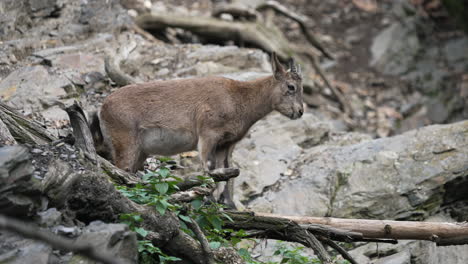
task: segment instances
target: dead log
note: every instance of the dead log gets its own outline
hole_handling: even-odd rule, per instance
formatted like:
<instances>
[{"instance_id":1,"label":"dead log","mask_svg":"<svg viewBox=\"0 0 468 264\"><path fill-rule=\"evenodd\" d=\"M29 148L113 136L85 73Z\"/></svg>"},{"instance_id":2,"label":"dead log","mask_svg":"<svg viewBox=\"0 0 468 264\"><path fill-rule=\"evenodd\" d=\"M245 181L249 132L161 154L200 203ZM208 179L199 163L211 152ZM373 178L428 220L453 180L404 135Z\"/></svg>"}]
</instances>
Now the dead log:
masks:
<instances>
[{"instance_id":1,"label":"dead log","mask_svg":"<svg viewBox=\"0 0 468 264\"><path fill-rule=\"evenodd\" d=\"M11 134L4 122L0 118L0 146L5 145L12 145L16 144L16 140L14 138Z\"/></svg>"},{"instance_id":2,"label":"dead log","mask_svg":"<svg viewBox=\"0 0 468 264\"><path fill-rule=\"evenodd\" d=\"M290 10L288 8L276 1L266 1L255 8L260 11L267 9L271 9L280 14L298 23L304 36L305 36L308 42L322 53L326 57L330 59L334 59L332 55L319 41L314 35L310 32L309 27L313 24L308 17L297 13Z\"/></svg>"},{"instance_id":3,"label":"dead log","mask_svg":"<svg viewBox=\"0 0 468 264\"><path fill-rule=\"evenodd\" d=\"M447 245L466 244L468 237L468 223L425 222L415 221L402 221L380 220L354 219L349 219L325 217L286 216L263 213L254 213L257 216L286 219L301 224L313 224L331 227L358 233L362 234L363 238L376 239L416 240L425 240L435 242L439 245Z\"/></svg>"},{"instance_id":4,"label":"dead log","mask_svg":"<svg viewBox=\"0 0 468 264\"><path fill-rule=\"evenodd\" d=\"M86 116L84 112L75 100L74 104L69 107L65 108L65 110L68 114L73 131L74 136L75 140L75 146L87 153L94 159L96 159L96 151L91 134Z\"/></svg>"},{"instance_id":5,"label":"dead log","mask_svg":"<svg viewBox=\"0 0 468 264\"><path fill-rule=\"evenodd\" d=\"M280 31L276 28L269 28L259 22L231 22L209 17L195 17L180 15L152 14L144 14L136 18L136 23L142 28L149 31L160 31L170 27L175 27L182 28L209 39L217 41L241 40L245 43L258 47L270 53L276 52L281 60L285 61L290 57L296 55L295 51L291 48L288 41Z\"/></svg>"},{"instance_id":6,"label":"dead log","mask_svg":"<svg viewBox=\"0 0 468 264\"><path fill-rule=\"evenodd\" d=\"M8 127L8 129L11 134L18 143L44 144L57 139L52 135L44 128L42 124L31 120L29 120L15 110L4 103L0 101L0 118L4 124Z\"/></svg>"}]
</instances>

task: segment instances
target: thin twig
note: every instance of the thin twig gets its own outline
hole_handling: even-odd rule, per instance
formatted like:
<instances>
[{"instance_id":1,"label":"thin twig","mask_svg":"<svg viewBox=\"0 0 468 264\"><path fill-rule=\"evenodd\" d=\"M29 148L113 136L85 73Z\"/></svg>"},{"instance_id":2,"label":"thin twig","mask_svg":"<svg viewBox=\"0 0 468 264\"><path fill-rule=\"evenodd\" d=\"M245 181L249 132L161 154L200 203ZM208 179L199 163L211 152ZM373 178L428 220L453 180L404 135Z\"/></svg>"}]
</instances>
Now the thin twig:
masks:
<instances>
[{"instance_id":1,"label":"thin twig","mask_svg":"<svg viewBox=\"0 0 468 264\"><path fill-rule=\"evenodd\" d=\"M348 101L341 92L337 88L333 86L326 76L324 72L320 66L315 56L309 56L310 59L315 70L319 75L321 77L325 84L332 92L342 107L345 114L349 116L353 115L352 114L352 109Z\"/></svg>"},{"instance_id":2,"label":"thin twig","mask_svg":"<svg viewBox=\"0 0 468 264\"><path fill-rule=\"evenodd\" d=\"M267 1L256 7L257 10L268 9L272 9L280 14L285 16L298 23L304 35L310 44L311 44L321 52L325 56L330 59L334 59L330 52L324 47L310 31L308 28L312 23L306 16L293 12L283 5L276 1Z\"/></svg>"},{"instance_id":3,"label":"thin twig","mask_svg":"<svg viewBox=\"0 0 468 264\"><path fill-rule=\"evenodd\" d=\"M70 251L87 257L92 260L106 264L121 264L128 263L111 256L108 252L96 251L92 245L88 244L76 244L71 240L60 237L48 232L43 231L36 227L6 216L0 215L0 229L1 229L16 233L24 237L44 242L59 250Z\"/></svg>"},{"instance_id":4,"label":"thin twig","mask_svg":"<svg viewBox=\"0 0 468 264\"><path fill-rule=\"evenodd\" d=\"M240 174L239 169L235 168L220 168L213 170L206 173L216 182L227 181L232 178L236 177ZM201 178L199 176L201 175L198 173L193 175L192 175L185 178L183 182L177 184L177 187L182 191L187 190L193 187L201 185L206 182Z\"/></svg>"},{"instance_id":5,"label":"thin twig","mask_svg":"<svg viewBox=\"0 0 468 264\"><path fill-rule=\"evenodd\" d=\"M352 264L358 264L356 260L343 248L339 245L333 241L329 239L325 238L321 238L321 240L319 236L319 239L324 243L328 245L334 249L343 256L343 258L347 260Z\"/></svg>"},{"instance_id":6,"label":"thin twig","mask_svg":"<svg viewBox=\"0 0 468 264\"><path fill-rule=\"evenodd\" d=\"M215 264L214 256L208 241L197 222L191 218L190 217L191 222L185 222L187 225L194 233L201 245L206 261L207 264Z\"/></svg>"}]
</instances>

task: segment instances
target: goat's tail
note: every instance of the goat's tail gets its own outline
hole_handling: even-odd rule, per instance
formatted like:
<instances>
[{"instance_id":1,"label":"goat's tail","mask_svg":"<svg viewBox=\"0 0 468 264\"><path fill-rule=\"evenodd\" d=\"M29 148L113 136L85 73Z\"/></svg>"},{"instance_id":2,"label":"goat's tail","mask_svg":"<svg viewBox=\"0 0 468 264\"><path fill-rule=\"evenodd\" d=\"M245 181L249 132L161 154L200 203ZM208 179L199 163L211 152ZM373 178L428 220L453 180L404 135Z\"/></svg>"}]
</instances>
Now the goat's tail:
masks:
<instances>
[{"instance_id":1,"label":"goat's tail","mask_svg":"<svg viewBox=\"0 0 468 264\"><path fill-rule=\"evenodd\" d=\"M98 154L106 159L111 160L111 155L110 150L106 145L104 141L104 137L102 133L98 112L93 112L90 116L90 121L89 126L92 136L96 151Z\"/></svg>"}]
</instances>

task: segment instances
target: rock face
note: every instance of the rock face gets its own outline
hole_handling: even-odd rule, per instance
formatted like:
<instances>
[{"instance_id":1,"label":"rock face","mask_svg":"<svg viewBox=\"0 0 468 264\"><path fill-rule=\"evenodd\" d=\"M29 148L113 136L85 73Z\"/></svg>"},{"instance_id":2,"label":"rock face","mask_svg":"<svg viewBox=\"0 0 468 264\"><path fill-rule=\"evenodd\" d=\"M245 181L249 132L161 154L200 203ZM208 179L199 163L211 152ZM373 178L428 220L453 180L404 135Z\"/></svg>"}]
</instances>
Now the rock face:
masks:
<instances>
[{"instance_id":1,"label":"rock face","mask_svg":"<svg viewBox=\"0 0 468 264\"><path fill-rule=\"evenodd\" d=\"M464 74L468 71L468 37L462 34L457 37L447 39L434 37L436 25L431 21L418 15L414 7L406 1L393 1L393 13L399 19L379 33L374 39L370 48L373 57L368 64L384 74L399 77L408 82L412 89L422 94L423 98L416 101L410 98L408 100L424 104L424 115L417 117L418 113L414 113L403 122L400 131L404 131L421 125L413 119L424 120L424 116L431 123L444 123L462 120L468 117L464 98L462 90Z\"/></svg>"},{"instance_id":2,"label":"rock face","mask_svg":"<svg viewBox=\"0 0 468 264\"><path fill-rule=\"evenodd\" d=\"M285 158L268 159L275 165L265 164L261 168L276 167L278 174L283 173L284 177L274 188L265 190L265 185L249 187L253 190L264 190L261 196L250 200L247 205L253 209L283 214L381 219L422 219L438 210L444 203L445 196L451 195L445 191L444 186L450 182L465 179L467 173L468 154L467 149L468 122L464 121L450 125L434 125L389 138L370 140L343 146L321 145L307 149L298 157L298 146L293 142L291 134L288 135L290 141L277 141L276 149L284 149L280 153L293 153ZM261 142L266 137L259 132L253 132L248 140L252 142ZM255 164L255 160L247 156L250 164ZM264 151L260 144L255 151ZM287 166L292 172L285 173ZM267 155L257 155L257 160L262 157ZM278 180L281 175L272 175ZM244 181L251 183L255 182L249 179ZM282 135L281 130L275 130ZM245 152L239 155L246 156Z\"/></svg>"},{"instance_id":3,"label":"rock face","mask_svg":"<svg viewBox=\"0 0 468 264\"><path fill-rule=\"evenodd\" d=\"M47 198L42 196L43 186L33 172L29 151L26 147L16 146L0 147L0 186L8 186L8 188L0 188L0 214L12 216L19 218L34 219L33 224L46 228L56 234L63 235L79 243L90 243L99 251L107 251L114 256L130 263L137 263L138 255L136 234L130 231L126 224L107 224L99 221L91 222L87 227L70 226L71 221L54 208L42 211L47 203ZM36 263L40 264L55 263L95 263L81 256L68 253L62 253L52 249L49 245L33 240L24 238L15 234L2 231L0 235L0 263ZM39 156L38 148L30 151Z\"/></svg>"}]
</instances>

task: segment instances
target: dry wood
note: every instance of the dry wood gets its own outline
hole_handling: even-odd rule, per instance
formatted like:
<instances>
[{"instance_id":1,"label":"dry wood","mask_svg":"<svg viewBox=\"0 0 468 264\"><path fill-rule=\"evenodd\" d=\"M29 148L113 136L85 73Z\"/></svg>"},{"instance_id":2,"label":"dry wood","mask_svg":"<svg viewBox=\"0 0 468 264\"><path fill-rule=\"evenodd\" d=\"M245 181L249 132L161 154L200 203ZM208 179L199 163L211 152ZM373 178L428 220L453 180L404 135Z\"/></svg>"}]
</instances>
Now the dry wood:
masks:
<instances>
[{"instance_id":1,"label":"dry wood","mask_svg":"<svg viewBox=\"0 0 468 264\"><path fill-rule=\"evenodd\" d=\"M278 13L287 17L298 23L300 27L302 32L306 38L308 42L322 53L326 57L330 59L334 59L330 52L323 46L309 29L309 27L313 24L308 17L297 13L290 10L288 8L276 1L266 1L255 8L258 10L271 9Z\"/></svg>"},{"instance_id":2,"label":"dry wood","mask_svg":"<svg viewBox=\"0 0 468 264\"><path fill-rule=\"evenodd\" d=\"M119 86L124 86L138 82L135 79L128 75L122 72L119 67L117 62L110 58L110 56L106 56L105 59L105 70L110 79L114 82Z\"/></svg>"},{"instance_id":3,"label":"dry wood","mask_svg":"<svg viewBox=\"0 0 468 264\"><path fill-rule=\"evenodd\" d=\"M75 100L74 104L69 107L65 108L65 110L68 114L73 131L74 136L75 140L75 146L89 154L94 159L98 158L95 156L97 156L92 137L91 133L89 129L88 122L84 113L84 112Z\"/></svg>"},{"instance_id":4,"label":"dry wood","mask_svg":"<svg viewBox=\"0 0 468 264\"><path fill-rule=\"evenodd\" d=\"M255 213L260 216L287 219L302 224L315 224L333 227L363 234L363 238L378 239L396 239L400 240L404 239L413 240L426 240L436 242L440 245L466 244L468 237L468 223L425 222L413 221L372 220L362 219L350 219L322 217L287 216L264 213Z\"/></svg>"},{"instance_id":5,"label":"dry wood","mask_svg":"<svg viewBox=\"0 0 468 264\"><path fill-rule=\"evenodd\" d=\"M136 22L142 28L149 31L159 31L169 27L176 27L188 30L200 36L218 41L241 40L245 43L256 46L270 53L276 52L281 59L285 61L290 57L296 54L294 50L290 47L289 42L279 30L275 27L269 28L259 22L231 22L209 17L195 17L180 15L152 14L146 14L137 17Z\"/></svg>"},{"instance_id":6,"label":"dry wood","mask_svg":"<svg viewBox=\"0 0 468 264\"><path fill-rule=\"evenodd\" d=\"M8 127L9 131L16 141L22 143L39 144L39 145L47 143L52 141L57 139L47 131L43 126L43 125L35 121L29 120L12 108L8 106L4 103L0 101L0 118L7 127Z\"/></svg>"},{"instance_id":7,"label":"dry wood","mask_svg":"<svg viewBox=\"0 0 468 264\"><path fill-rule=\"evenodd\" d=\"M125 262L112 256L107 252L97 252L92 245L86 244L77 244L73 242L73 240L60 237L50 232L42 231L37 227L12 218L0 215L0 230L5 230L16 233L24 237L44 242L50 245L55 249L74 252L74 253L82 255L92 260L106 264L124 264Z\"/></svg>"},{"instance_id":8,"label":"dry wood","mask_svg":"<svg viewBox=\"0 0 468 264\"><path fill-rule=\"evenodd\" d=\"M201 247L202 247L205 258L206 264L214 264L216 263L214 259L213 253L211 249L208 241L206 237L197 222L191 218L190 217L191 222L186 222L187 226L192 230L200 243Z\"/></svg>"}]
</instances>

